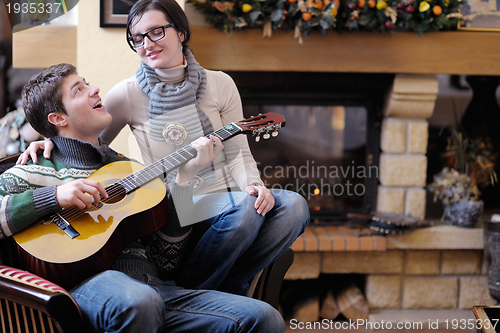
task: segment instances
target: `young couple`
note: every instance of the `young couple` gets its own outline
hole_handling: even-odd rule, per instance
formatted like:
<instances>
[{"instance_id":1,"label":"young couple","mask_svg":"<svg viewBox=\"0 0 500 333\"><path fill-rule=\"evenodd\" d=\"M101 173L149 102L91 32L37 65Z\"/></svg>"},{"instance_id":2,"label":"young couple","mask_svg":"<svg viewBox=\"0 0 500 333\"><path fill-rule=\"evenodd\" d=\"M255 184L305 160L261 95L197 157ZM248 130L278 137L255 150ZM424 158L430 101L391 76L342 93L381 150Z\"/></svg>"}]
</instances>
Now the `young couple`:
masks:
<instances>
[{"instance_id":1,"label":"young couple","mask_svg":"<svg viewBox=\"0 0 500 333\"><path fill-rule=\"evenodd\" d=\"M7 237L26 228L40 217L70 206L91 207L90 195L97 200L108 195L99 183L86 179L96 169L121 157L107 147L124 126L129 125L139 144L145 163L149 164L189 144L196 148L198 156L167 176L172 212L167 225L155 234L148 244L132 243L110 270L93 277L71 291L93 330L101 332L189 332L277 332L284 331L284 323L279 313L265 303L245 297L251 278L283 253L303 231L309 220L308 209L303 197L288 191L271 191L263 186L245 137L237 136L222 144L217 138L206 139L205 135L243 117L239 95L233 81L225 73L206 70L198 64L187 46L190 34L186 15L174 0L140 0L131 9L127 25L128 44L143 59L135 76L117 84L101 103L98 89L88 85L71 65L56 65L33 77L23 90L23 105L28 119L36 131L52 140L30 146L30 151L21 157L17 166L3 174L1 178L2 211L0 217L0 236ZM39 147L45 148L44 157L35 155ZM30 155L33 161L23 166Z\"/></svg>"}]
</instances>

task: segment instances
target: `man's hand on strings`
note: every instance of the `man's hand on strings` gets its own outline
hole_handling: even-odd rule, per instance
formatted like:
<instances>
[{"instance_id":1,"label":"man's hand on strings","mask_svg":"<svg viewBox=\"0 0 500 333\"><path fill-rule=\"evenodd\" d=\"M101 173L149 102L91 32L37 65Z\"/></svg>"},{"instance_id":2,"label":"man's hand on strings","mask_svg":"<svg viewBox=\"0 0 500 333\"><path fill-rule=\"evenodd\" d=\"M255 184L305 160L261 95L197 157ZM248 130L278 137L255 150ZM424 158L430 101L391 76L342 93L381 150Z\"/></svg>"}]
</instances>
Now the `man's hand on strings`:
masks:
<instances>
[{"instance_id":1,"label":"man's hand on strings","mask_svg":"<svg viewBox=\"0 0 500 333\"><path fill-rule=\"evenodd\" d=\"M67 208L73 206L75 206L80 209L91 208L93 202L97 204L101 201L100 194L104 198L108 198L108 194L100 182L87 179L79 179L56 187L56 198L61 208Z\"/></svg>"}]
</instances>

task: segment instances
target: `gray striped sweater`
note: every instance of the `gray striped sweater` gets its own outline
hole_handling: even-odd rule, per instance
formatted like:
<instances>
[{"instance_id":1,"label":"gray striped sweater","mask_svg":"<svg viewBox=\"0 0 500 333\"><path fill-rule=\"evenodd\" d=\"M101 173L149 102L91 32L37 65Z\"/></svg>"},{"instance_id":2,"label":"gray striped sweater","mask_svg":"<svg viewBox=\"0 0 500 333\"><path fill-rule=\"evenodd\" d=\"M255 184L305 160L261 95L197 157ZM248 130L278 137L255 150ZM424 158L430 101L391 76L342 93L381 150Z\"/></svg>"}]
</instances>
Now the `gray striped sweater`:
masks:
<instances>
[{"instance_id":1,"label":"gray striped sweater","mask_svg":"<svg viewBox=\"0 0 500 333\"><path fill-rule=\"evenodd\" d=\"M21 231L37 221L44 216L61 210L56 198L56 186L79 179L87 178L99 168L113 162L128 159L112 150L107 145L95 146L78 140L61 137L52 138L55 146L48 160L39 155L37 165L30 162L25 165L17 165L9 169L0 175L0 238L8 237ZM190 228L180 228L174 206L170 199L170 215L169 224L159 231L148 245L148 250L153 254L146 254L146 248L142 244L132 243L124 249L112 268L127 273L140 274L147 273L153 276L159 276L156 264L166 277L173 278L173 273L177 273L185 254ZM192 186L175 186L179 192L184 192L190 199L186 202L192 202Z\"/></svg>"}]
</instances>

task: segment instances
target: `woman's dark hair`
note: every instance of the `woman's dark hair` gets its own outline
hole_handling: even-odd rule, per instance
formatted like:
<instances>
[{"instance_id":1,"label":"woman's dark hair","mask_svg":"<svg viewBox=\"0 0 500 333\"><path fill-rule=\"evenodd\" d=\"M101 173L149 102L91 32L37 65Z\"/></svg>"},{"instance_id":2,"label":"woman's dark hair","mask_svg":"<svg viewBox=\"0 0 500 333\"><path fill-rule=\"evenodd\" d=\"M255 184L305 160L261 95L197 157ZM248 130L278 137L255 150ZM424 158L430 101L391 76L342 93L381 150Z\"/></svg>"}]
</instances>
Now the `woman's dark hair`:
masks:
<instances>
[{"instance_id":1,"label":"woman's dark hair","mask_svg":"<svg viewBox=\"0 0 500 333\"><path fill-rule=\"evenodd\" d=\"M131 27L136 24L136 19L140 19L144 14L146 12L150 10L158 10L164 13L168 22L174 24L176 30L184 35L184 39L182 45L184 54L188 48L187 44L190 38L190 32L188 20L184 11L179 5L176 0L139 0L134 4L129 13L128 16L126 28L126 36L127 38L131 36Z\"/></svg>"},{"instance_id":2,"label":"woman's dark hair","mask_svg":"<svg viewBox=\"0 0 500 333\"><path fill-rule=\"evenodd\" d=\"M58 112L66 113L62 100L63 91L60 89L63 82L69 75L77 73L76 69L72 64L62 64L54 65L31 77L27 84L23 88L21 93L22 103L27 120L36 131L47 138L53 137L58 135L58 131L55 125L51 124L48 120L48 114Z\"/></svg>"}]
</instances>

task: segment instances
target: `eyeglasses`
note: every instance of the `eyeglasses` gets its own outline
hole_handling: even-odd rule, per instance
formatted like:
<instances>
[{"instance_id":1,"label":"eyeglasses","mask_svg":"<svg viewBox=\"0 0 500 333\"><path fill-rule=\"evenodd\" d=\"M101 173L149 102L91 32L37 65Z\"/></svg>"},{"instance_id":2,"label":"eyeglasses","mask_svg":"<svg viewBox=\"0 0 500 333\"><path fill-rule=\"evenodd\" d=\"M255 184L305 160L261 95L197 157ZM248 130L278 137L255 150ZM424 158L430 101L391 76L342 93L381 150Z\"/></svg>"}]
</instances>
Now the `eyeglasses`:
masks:
<instances>
[{"instance_id":1,"label":"eyeglasses","mask_svg":"<svg viewBox=\"0 0 500 333\"><path fill-rule=\"evenodd\" d=\"M143 46L145 42L145 37L147 37L151 42L155 42L160 40L165 37L165 29L167 29L176 26L172 23L163 26L157 27L151 29L145 33L141 34L137 34L127 37L127 41L132 50L136 51L135 49Z\"/></svg>"}]
</instances>

